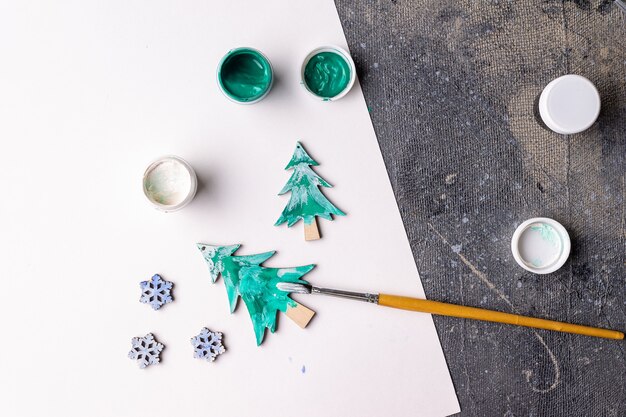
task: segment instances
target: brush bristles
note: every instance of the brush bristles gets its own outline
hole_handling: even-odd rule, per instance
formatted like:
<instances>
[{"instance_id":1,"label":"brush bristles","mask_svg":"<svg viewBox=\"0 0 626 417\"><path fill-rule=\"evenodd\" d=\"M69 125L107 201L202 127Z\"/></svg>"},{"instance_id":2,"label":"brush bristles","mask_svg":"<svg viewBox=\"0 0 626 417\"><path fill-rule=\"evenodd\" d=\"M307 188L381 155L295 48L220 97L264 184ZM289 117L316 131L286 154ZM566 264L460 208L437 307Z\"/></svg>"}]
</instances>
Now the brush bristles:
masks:
<instances>
[{"instance_id":1,"label":"brush bristles","mask_svg":"<svg viewBox=\"0 0 626 417\"><path fill-rule=\"evenodd\" d=\"M281 282L276 284L277 289L278 289L285 292L293 293L310 294L311 292L310 288L302 284L294 283Z\"/></svg>"}]
</instances>

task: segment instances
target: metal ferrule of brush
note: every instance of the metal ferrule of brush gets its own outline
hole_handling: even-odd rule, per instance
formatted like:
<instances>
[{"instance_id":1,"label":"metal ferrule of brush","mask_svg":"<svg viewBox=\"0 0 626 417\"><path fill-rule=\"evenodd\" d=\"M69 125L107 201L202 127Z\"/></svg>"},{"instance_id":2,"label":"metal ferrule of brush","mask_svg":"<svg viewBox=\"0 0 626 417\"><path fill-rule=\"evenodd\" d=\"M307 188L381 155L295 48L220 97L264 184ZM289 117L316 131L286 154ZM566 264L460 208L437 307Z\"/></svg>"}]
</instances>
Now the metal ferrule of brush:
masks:
<instances>
[{"instance_id":1,"label":"metal ferrule of brush","mask_svg":"<svg viewBox=\"0 0 626 417\"><path fill-rule=\"evenodd\" d=\"M379 298L378 294L362 293L331 289L317 287L311 286L311 293L323 294L333 296L363 301L370 303L378 304Z\"/></svg>"}]
</instances>

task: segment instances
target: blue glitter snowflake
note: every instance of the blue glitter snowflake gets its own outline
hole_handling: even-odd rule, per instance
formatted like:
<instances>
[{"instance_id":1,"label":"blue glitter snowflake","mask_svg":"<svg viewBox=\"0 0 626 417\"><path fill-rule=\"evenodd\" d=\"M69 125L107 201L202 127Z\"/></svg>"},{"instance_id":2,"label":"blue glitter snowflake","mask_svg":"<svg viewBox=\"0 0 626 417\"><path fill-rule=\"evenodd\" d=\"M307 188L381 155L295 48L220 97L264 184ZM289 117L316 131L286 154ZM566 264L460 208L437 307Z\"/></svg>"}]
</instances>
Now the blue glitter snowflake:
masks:
<instances>
[{"instance_id":1,"label":"blue glitter snowflake","mask_svg":"<svg viewBox=\"0 0 626 417\"><path fill-rule=\"evenodd\" d=\"M218 332L212 332L206 327L200 330L202 331L196 336L191 339L191 343L194 347L194 358L203 359L210 362L214 361L217 356L225 352L225 348L222 344L222 333Z\"/></svg>"},{"instance_id":2,"label":"blue glitter snowflake","mask_svg":"<svg viewBox=\"0 0 626 417\"><path fill-rule=\"evenodd\" d=\"M173 286L173 283L162 279L160 275L156 274L148 281L144 281L140 283L142 291L140 302L148 304L155 310L160 309L164 304L172 302L173 298L171 294L171 290Z\"/></svg>"},{"instance_id":3,"label":"blue glitter snowflake","mask_svg":"<svg viewBox=\"0 0 626 417\"><path fill-rule=\"evenodd\" d=\"M145 368L150 365L157 364L160 362L160 353L164 348L164 344L158 343L152 334L148 333L145 337L134 337L132 340L132 348L128 354L128 358L137 360L140 368Z\"/></svg>"}]
</instances>

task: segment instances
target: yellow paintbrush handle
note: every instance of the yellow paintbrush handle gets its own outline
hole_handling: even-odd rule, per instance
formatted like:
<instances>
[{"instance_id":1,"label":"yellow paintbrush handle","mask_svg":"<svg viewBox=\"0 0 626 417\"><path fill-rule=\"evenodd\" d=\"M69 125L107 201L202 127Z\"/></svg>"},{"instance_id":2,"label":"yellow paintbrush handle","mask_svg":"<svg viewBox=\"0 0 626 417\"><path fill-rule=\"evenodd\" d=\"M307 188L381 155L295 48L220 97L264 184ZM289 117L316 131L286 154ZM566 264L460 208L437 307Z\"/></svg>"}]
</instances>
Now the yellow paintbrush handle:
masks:
<instances>
[{"instance_id":1,"label":"yellow paintbrush handle","mask_svg":"<svg viewBox=\"0 0 626 417\"><path fill-rule=\"evenodd\" d=\"M414 298L383 294L379 294L378 304L384 306L439 315L510 324L515 325L584 335L612 339L624 339L624 333L617 331L547 320L477 308Z\"/></svg>"}]
</instances>

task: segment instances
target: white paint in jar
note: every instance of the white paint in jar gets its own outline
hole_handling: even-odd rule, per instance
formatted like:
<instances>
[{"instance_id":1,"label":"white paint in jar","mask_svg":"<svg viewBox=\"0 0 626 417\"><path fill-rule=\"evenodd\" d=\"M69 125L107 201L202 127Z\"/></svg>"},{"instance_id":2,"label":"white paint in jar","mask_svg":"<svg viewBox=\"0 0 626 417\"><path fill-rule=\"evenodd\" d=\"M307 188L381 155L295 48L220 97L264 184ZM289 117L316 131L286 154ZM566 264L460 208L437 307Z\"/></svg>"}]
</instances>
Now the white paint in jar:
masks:
<instances>
[{"instance_id":1,"label":"white paint in jar","mask_svg":"<svg viewBox=\"0 0 626 417\"><path fill-rule=\"evenodd\" d=\"M179 157L175 156L166 156L153 161L145 171L143 178L143 188L144 194L154 207L165 212L171 212L179 210L191 202L195 195L197 188L197 178L193 169L186 161Z\"/></svg>"}]
</instances>

